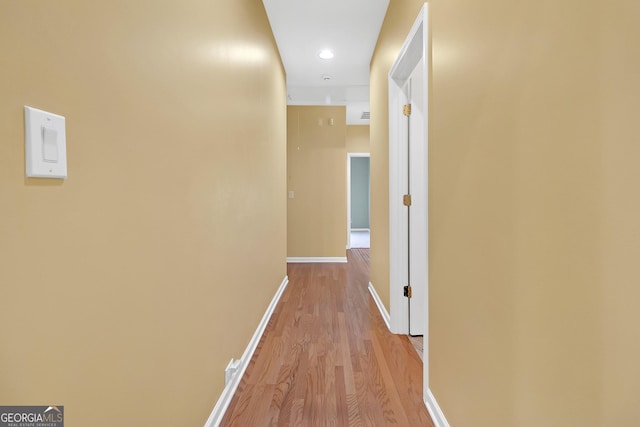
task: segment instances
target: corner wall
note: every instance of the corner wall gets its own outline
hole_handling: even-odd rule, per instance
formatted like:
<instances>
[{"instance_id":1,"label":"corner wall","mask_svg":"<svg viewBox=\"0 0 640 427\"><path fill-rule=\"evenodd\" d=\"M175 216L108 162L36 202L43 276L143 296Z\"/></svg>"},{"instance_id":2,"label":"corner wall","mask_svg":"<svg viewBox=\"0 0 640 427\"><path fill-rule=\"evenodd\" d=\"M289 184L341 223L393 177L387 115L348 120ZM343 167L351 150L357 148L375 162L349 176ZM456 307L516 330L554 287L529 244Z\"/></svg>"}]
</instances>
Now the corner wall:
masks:
<instances>
[{"instance_id":1,"label":"corner wall","mask_svg":"<svg viewBox=\"0 0 640 427\"><path fill-rule=\"evenodd\" d=\"M640 313L637 309L639 274L632 259L640 258L638 181L636 141L640 125L632 116L639 110L640 88L637 77L640 63L633 41L640 37L635 20L639 13L637 3L617 0L606 4L546 1L529 4L492 0L481 4L468 0L434 0L430 5L432 56L430 111L430 325L429 336L431 389L452 426L626 426L634 426L640 417L639 404ZM388 275L388 181L387 74L422 4L418 2L391 2L371 65L372 281L388 307Z\"/></svg>"},{"instance_id":2,"label":"corner wall","mask_svg":"<svg viewBox=\"0 0 640 427\"><path fill-rule=\"evenodd\" d=\"M239 358L286 272L286 101L284 73L262 3L253 1L201 2L110 1L88 5L84 1L66 0L52 3L39 1L0 2L0 160L0 282L2 306L0 318L0 401L3 405L64 404L68 426L203 425L223 388L225 367L231 357ZM24 104L66 116L69 176L66 180L24 179Z\"/></svg>"},{"instance_id":3,"label":"corner wall","mask_svg":"<svg viewBox=\"0 0 640 427\"><path fill-rule=\"evenodd\" d=\"M333 258L346 256L347 205L346 150L346 108L342 106L287 106L287 158L288 192L294 191L294 198L288 198L287 234L288 238L287 257Z\"/></svg>"}]
</instances>

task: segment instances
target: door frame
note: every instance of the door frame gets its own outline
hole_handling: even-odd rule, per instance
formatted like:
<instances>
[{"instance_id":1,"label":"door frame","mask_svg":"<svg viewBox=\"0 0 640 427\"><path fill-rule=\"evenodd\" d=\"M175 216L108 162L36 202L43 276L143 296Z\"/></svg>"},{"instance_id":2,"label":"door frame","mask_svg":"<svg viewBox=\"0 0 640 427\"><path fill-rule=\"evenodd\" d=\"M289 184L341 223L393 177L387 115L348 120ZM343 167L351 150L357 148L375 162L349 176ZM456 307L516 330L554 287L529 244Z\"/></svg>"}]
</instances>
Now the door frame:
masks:
<instances>
[{"instance_id":1,"label":"door frame","mask_svg":"<svg viewBox=\"0 0 640 427\"><path fill-rule=\"evenodd\" d=\"M353 153L347 153L347 232L346 249L351 249L351 159L355 157L365 157L370 158L370 153L355 152ZM371 177L369 175L369 189L370 187L370 181Z\"/></svg>"},{"instance_id":2,"label":"door frame","mask_svg":"<svg viewBox=\"0 0 640 427\"><path fill-rule=\"evenodd\" d=\"M408 334L408 314L407 301L403 294L403 288L406 284L407 237L402 235L402 230L407 230L407 217L405 208L402 203L402 197L405 191L402 184L407 174L407 154L401 152L399 141L408 136L406 126L402 126L403 120L402 106L408 101L402 89L417 65L422 62L424 73L423 92L421 97L422 105L412 105L412 112L419 111L424 114L424 147L420 161L425 166L421 175L412 185L412 192L414 199L418 193L426 196L424 215L411 219L413 229L414 222L420 221L421 228L427 232L417 236L412 235L411 241L420 240L419 250L411 254L424 260L424 277L426 277L426 289L422 292L426 309L424 317L423 394L426 403L429 394L428 285L428 110L428 96L430 64L430 45L428 23L428 5L425 3L414 23L389 73L388 81L389 85L389 247L390 287L390 328L393 333Z\"/></svg>"}]
</instances>

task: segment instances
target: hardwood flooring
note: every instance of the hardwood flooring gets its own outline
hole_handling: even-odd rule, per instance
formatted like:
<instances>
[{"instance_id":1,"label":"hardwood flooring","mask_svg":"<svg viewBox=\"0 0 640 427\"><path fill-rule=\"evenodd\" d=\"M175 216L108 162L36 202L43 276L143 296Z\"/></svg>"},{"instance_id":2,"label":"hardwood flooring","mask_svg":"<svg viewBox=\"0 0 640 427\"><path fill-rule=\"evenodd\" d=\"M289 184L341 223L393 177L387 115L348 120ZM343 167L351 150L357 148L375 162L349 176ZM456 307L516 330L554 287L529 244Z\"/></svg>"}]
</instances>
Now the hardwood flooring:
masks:
<instances>
[{"instance_id":1,"label":"hardwood flooring","mask_svg":"<svg viewBox=\"0 0 640 427\"><path fill-rule=\"evenodd\" d=\"M406 336L390 334L368 292L369 249L354 249L347 252L348 264L289 264L288 269L289 283L280 300L222 422L222 426L256 427L261 426L397 426L408 427L433 425L422 400L422 363Z\"/></svg>"},{"instance_id":2,"label":"hardwood flooring","mask_svg":"<svg viewBox=\"0 0 640 427\"><path fill-rule=\"evenodd\" d=\"M408 338L421 360L423 360L424 346L424 341L423 336L415 336L413 337L409 336Z\"/></svg>"}]
</instances>

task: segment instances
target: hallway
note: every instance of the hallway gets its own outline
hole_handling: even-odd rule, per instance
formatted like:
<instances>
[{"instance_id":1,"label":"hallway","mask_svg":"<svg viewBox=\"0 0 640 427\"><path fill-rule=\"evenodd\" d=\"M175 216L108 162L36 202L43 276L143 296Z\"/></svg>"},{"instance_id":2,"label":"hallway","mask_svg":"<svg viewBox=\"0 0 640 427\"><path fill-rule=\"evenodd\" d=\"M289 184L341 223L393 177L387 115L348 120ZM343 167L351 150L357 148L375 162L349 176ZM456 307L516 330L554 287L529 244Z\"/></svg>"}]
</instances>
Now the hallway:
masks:
<instances>
[{"instance_id":1,"label":"hallway","mask_svg":"<svg viewBox=\"0 0 640 427\"><path fill-rule=\"evenodd\" d=\"M422 363L406 336L390 334L368 292L369 249L355 249L347 251L348 264L288 264L289 283L267 327L258 347L222 422L221 426L322 426L326 425L349 426L380 426L389 425L412 426L433 426L422 400Z\"/></svg>"}]
</instances>

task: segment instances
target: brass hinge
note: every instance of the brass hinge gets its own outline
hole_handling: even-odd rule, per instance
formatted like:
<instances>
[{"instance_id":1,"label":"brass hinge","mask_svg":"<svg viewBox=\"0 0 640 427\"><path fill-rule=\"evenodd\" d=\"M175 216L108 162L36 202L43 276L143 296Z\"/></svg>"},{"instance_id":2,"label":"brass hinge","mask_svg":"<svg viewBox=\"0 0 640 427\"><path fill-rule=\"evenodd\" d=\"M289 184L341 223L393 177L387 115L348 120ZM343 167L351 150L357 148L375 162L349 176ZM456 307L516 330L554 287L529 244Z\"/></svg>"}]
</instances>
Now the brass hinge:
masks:
<instances>
[{"instance_id":1,"label":"brass hinge","mask_svg":"<svg viewBox=\"0 0 640 427\"><path fill-rule=\"evenodd\" d=\"M411 104L405 104L403 107L403 114L406 116L410 116L411 114Z\"/></svg>"},{"instance_id":2,"label":"brass hinge","mask_svg":"<svg viewBox=\"0 0 640 427\"><path fill-rule=\"evenodd\" d=\"M403 195L403 205L406 206L411 206L412 204L412 199L410 194L405 194L407 195Z\"/></svg>"},{"instance_id":3,"label":"brass hinge","mask_svg":"<svg viewBox=\"0 0 640 427\"><path fill-rule=\"evenodd\" d=\"M405 286L404 285L403 291L404 297L412 298L412 287L409 285Z\"/></svg>"}]
</instances>

